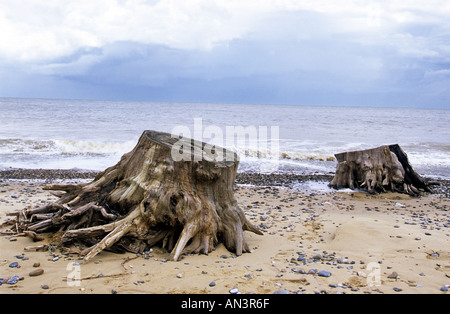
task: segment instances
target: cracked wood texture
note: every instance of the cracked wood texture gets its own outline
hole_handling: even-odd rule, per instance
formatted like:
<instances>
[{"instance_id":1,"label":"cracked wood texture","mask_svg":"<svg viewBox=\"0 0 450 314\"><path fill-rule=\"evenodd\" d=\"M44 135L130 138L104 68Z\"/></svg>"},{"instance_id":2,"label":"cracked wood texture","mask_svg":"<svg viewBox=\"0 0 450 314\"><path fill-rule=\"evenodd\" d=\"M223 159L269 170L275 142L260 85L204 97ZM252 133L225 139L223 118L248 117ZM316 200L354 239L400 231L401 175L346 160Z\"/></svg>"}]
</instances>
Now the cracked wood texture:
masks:
<instances>
[{"instance_id":1,"label":"cracked wood texture","mask_svg":"<svg viewBox=\"0 0 450 314\"><path fill-rule=\"evenodd\" d=\"M433 192L430 186L439 183L432 181L428 181L421 177L413 168L409 162L406 154L397 143L393 145L387 145L371 149L341 153L335 155L338 162L335 175L330 184L330 187L338 189L343 188L358 189L365 189L370 193L385 192L388 190L395 192L406 193L412 195L419 195L420 191Z\"/></svg>"},{"instance_id":2,"label":"cracked wood texture","mask_svg":"<svg viewBox=\"0 0 450 314\"><path fill-rule=\"evenodd\" d=\"M103 250L141 252L157 244L171 252L170 259L177 261L183 253L208 253L220 242L224 243L225 247L239 255L250 250L244 235L245 229L261 235L261 231L251 224L237 204L233 191L235 178L239 162L236 153L200 142L156 131L144 131L134 149L123 156L118 163L98 174L92 182L79 184L55 184L44 187L59 197L57 201L35 209L25 209L16 213L17 218L13 226L15 232L31 231L36 233L51 232L60 232L62 243L82 242L89 247L81 253L87 261Z\"/></svg>"}]
</instances>

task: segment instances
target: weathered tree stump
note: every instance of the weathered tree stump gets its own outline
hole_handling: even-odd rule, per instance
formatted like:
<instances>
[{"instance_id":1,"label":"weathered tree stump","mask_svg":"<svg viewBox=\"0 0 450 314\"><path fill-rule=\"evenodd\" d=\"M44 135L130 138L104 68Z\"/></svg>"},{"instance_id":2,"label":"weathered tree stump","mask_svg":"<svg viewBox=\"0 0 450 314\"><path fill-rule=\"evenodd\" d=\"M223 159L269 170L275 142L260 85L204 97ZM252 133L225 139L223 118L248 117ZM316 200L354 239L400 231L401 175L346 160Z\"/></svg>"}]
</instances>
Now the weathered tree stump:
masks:
<instances>
[{"instance_id":1,"label":"weathered tree stump","mask_svg":"<svg viewBox=\"0 0 450 314\"><path fill-rule=\"evenodd\" d=\"M239 255L250 250L244 236L244 229L262 235L262 233L247 220L234 197L234 182L239 162L236 154L222 148L206 147L207 144L189 139L181 139L166 133L151 131L145 131L132 151L124 155L118 163L98 174L92 182L80 184L57 184L46 186L46 190L58 191L59 200L39 208L24 210L17 213L18 220L16 232L33 231L37 233L50 232L62 232L62 243L80 241L90 246L81 253L87 261L105 249L116 251L124 250L137 253L158 244L172 252L169 259L177 261L182 253L208 253L220 242L224 242L225 247Z\"/></svg>"},{"instance_id":2,"label":"weathered tree stump","mask_svg":"<svg viewBox=\"0 0 450 314\"><path fill-rule=\"evenodd\" d=\"M406 153L402 150L398 144L393 145L387 145L372 149L340 153L335 155L338 162L335 175L329 186L336 189L345 188L356 189L354 188L366 189L370 193L391 191L405 193L412 195L419 195L421 190L427 192L432 192L431 185L440 184L433 181L427 181L418 174L413 168L409 162Z\"/></svg>"}]
</instances>

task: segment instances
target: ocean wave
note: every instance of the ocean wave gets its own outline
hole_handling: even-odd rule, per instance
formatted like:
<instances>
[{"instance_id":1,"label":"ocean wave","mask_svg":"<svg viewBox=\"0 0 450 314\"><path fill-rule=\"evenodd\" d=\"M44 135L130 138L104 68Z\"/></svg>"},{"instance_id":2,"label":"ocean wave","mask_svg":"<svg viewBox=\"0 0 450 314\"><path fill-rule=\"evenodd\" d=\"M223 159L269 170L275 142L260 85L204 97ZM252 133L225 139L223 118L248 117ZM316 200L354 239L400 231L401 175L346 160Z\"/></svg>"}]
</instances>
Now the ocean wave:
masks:
<instances>
[{"instance_id":1,"label":"ocean wave","mask_svg":"<svg viewBox=\"0 0 450 314\"><path fill-rule=\"evenodd\" d=\"M38 140L15 138L0 139L0 167L41 168L56 168L69 169L73 167L95 170L102 170L116 163L122 155L132 150L136 144L136 141L112 142L97 140L45 139ZM257 172L270 173L274 171L287 172L298 172L305 173L312 172L329 173L335 171L336 161L334 154L339 152L371 148L367 144L355 143L348 143L344 146L339 143L317 143L310 141L280 141L280 146L273 149L268 145L262 145L254 147L242 146L227 147L238 154L240 159L239 172ZM412 165L423 175L449 176L450 170L449 146L444 144L426 144L408 143L402 146L407 154Z\"/></svg>"},{"instance_id":2,"label":"ocean wave","mask_svg":"<svg viewBox=\"0 0 450 314\"><path fill-rule=\"evenodd\" d=\"M0 154L7 155L15 154L38 155L89 156L103 156L116 155L120 156L132 150L136 144L135 141L115 142L109 142L89 140L51 139L38 140L14 138L8 139L0 139ZM307 142L305 146L301 143L287 143L277 149L272 149L265 146L261 147L236 147L238 146L227 147L238 154L241 160L278 160L287 162L304 161L333 162L336 160L333 154L344 151L363 149L368 147L361 147L362 144L358 143L347 144L345 147L336 147L325 144ZM437 144L405 144L404 148L413 163L431 165L450 165L449 153L450 151L450 146Z\"/></svg>"},{"instance_id":3,"label":"ocean wave","mask_svg":"<svg viewBox=\"0 0 450 314\"><path fill-rule=\"evenodd\" d=\"M129 151L134 147L135 143L130 141L126 142L108 142L79 140L33 140L12 138L14 139L0 139L0 154L16 154L39 155L59 155L74 156L78 155L97 156L123 154Z\"/></svg>"},{"instance_id":4,"label":"ocean wave","mask_svg":"<svg viewBox=\"0 0 450 314\"><path fill-rule=\"evenodd\" d=\"M321 161L335 161L335 157L331 154L326 152L305 152L286 150L281 151L279 150L273 150L265 148L261 149L253 148L242 148L233 146L235 147L227 147L237 153L240 157L240 159L253 158L271 160L277 159L279 160L306 161L314 161L312 160Z\"/></svg>"}]
</instances>

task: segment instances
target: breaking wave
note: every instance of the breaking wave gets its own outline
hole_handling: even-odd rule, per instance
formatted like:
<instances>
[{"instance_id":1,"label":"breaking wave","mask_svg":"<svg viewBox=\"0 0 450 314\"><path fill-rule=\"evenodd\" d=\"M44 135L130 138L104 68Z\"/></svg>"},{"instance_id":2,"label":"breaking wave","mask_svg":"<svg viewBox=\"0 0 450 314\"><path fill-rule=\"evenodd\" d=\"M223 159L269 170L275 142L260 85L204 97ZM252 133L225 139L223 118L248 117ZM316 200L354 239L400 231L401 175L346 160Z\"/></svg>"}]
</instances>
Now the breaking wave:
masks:
<instances>
[{"instance_id":1,"label":"breaking wave","mask_svg":"<svg viewBox=\"0 0 450 314\"><path fill-rule=\"evenodd\" d=\"M116 163L122 155L132 150L137 141L111 142L84 140L54 139L38 140L14 138L0 139L0 168L14 167L23 168L58 168L62 169L79 168L89 170L102 170ZM299 142L282 143L278 149L272 150L266 146L256 147L226 147L237 153L240 158L239 172L259 172L263 173L284 172L310 173L315 172L324 174L334 172L336 164L334 153L338 152L363 149L368 148L358 143L348 144L343 147L333 144ZM450 147L445 145L405 144L404 148L407 152L410 161L419 172L431 176L439 174L445 178L450 171L450 164L449 155Z\"/></svg>"},{"instance_id":2,"label":"breaking wave","mask_svg":"<svg viewBox=\"0 0 450 314\"><path fill-rule=\"evenodd\" d=\"M17 139L2 139L0 142L0 154L21 154L44 155L85 155L96 156L122 154L130 150L134 147L135 143L134 141L124 142L106 142L63 140L39 140Z\"/></svg>"}]
</instances>

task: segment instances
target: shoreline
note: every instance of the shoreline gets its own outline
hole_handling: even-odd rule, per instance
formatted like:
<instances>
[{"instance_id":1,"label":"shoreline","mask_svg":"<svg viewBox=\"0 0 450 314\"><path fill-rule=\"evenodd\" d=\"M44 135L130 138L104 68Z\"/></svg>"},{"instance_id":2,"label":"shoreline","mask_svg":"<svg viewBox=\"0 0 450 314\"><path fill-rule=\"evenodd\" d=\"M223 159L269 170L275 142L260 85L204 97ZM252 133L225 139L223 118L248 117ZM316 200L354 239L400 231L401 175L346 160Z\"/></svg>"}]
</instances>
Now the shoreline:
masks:
<instances>
[{"instance_id":1,"label":"shoreline","mask_svg":"<svg viewBox=\"0 0 450 314\"><path fill-rule=\"evenodd\" d=\"M329 183L333 178L334 174L307 174L285 173L280 173L264 174L252 172L238 172L235 181L236 185L243 185L259 187L270 187L301 188L310 190L315 188L305 188L304 183L310 182ZM0 182L6 182L12 180L35 180L42 181L46 183L51 183L54 181L66 181L89 180L93 180L100 171L72 169L38 169L12 168L0 170ZM443 194L450 198L450 180L444 179L432 179L440 183L440 186L434 187L435 194ZM425 177L425 179L431 179Z\"/></svg>"},{"instance_id":2,"label":"shoreline","mask_svg":"<svg viewBox=\"0 0 450 314\"><path fill-rule=\"evenodd\" d=\"M179 262L168 262L170 252L155 246L143 254L102 252L91 262L86 263L76 254L53 247L44 251L30 251L27 247L53 243L51 234L43 234L44 240L37 242L28 237L4 235L0 236L0 294L36 294L59 293L82 294L91 293L206 294L254 293L261 294L285 293L294 294L388 294L407 293L446 294L450 286L450 254L447 249L450 245L450 199L447 193L425 194L419 197L396 193L370 194L358 191L317 191L290 187L294 182L329 179L320 175L280 175L240 174L235 189L235 197L247 218L265 234L261 236L244 232L252 252L237 257L220 243L209 255L192 254L183 256ZM53 202L58 198L42 188L51 180L81 180L76 170L59 171L39 170L41 177L33 170L22 170L0 175L0 224L9 218L8 213ZM43 272L39 275L30 275L39 269ZM10 278L18 278L16 282L7 283ZM246 187L245 182L256 183ZM270 182L278 186L265 186ZM81 278L74 281L76 273Z\"/></svg>"}]
</instances>

